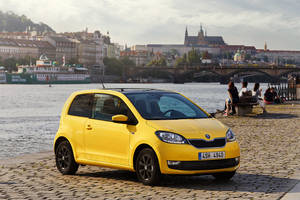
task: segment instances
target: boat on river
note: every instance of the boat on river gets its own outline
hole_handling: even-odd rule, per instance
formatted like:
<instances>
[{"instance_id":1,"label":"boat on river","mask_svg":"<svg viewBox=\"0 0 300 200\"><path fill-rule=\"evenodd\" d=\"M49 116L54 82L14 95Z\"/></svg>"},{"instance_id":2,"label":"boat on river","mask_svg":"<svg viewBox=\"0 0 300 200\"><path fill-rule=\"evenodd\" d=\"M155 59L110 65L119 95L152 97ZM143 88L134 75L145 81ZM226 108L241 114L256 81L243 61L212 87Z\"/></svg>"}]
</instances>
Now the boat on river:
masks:
<instances>
[{"instance_id":1,"label":"boat on river","mask_svg":"<svg viewBox=\"0 0 300 200\"><path fill-rule=\"evenodd\" d=\"M18 66L18 71L15 73L7 73L7 72L0 74L0 83L19 84L70 84L89 83L91 82L90 75L87 68L79 66L58 66L53 62L48 59L45 55L41 55L38 61L37 60L35 65L22 65Z\"/></svg>"}]
</instances>

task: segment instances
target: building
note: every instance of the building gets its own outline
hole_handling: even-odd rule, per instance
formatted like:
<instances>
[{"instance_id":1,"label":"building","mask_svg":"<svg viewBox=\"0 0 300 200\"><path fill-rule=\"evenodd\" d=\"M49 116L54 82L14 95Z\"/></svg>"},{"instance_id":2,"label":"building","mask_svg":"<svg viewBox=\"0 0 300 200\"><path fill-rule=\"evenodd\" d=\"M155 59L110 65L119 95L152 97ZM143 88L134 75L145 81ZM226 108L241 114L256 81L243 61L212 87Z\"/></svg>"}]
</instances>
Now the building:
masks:
<instances>
[{"instance_id":1,"label":"building","mask_svg":"<svg viewBox=\"0 0 300 200\"><path fill-rule=\"evenodd\" d=\"M219 55L220 53L220 49L219 47L201 46L194 46L196 47L182 45L170 44L171 45L165 44L148 44L147 47L148 51L151 52L155 53L159 52L163 54L165 54L169 52L174 52L172 53L181 56L188 53L190 51L194 49L199 51L200 52L207 52L210 54L215 55Z\"/></svg>"},{"instance_id":2,"label":"building","mask_svg":"<svg viewBox=\"0 0 300 200\"><path fill-rule=\"evenodd\" d=\"M116 59L120 58L121 46L119 44L115 43L109 43L111 44L107 44L107 53L106 57L113 58L118 58Z\"/></svg>"},{"instance_id":3,"label":"building","mask_svg":"<svg viewBox=\"0 0 300 200\"><path fill-rule=\"evenodd\" d=\"M53 46L49 43L45 41L31 40L8 39L6 39L0 38L0 54L2 59L12 58L13 57L18 59L21 58L29 57L34 58L39 58L40 55L43 54L47 55L50 59L54 59L55 57L55 47Z\"/></svg>"},{"instance_id":4,"label":"building","mask_svg":"<svg viewBox=\"0 0 300 200\"><path fill-rule=\"evenodd\" d=\"M201 24L198 34L199 35L193 36L189 36L188 33L187 26L186 28L184 41L184 45L187 46L201 46L205 45L212 46L218 46L225 45L225 43L222 37L220 36L207 36L207 32L204 33L202 26Z\"/></svg>"},{"instance_id":5,"label":"building","mask_svg":"<svg viewBox=\"0 0 300 200\"><path fill-rule=\"evenodd\" d=\"M257 49L256 55L256 59L257 58L263 61L277 65L294 64L300 64L300 51L295 51L279 50Z\"/></svg>"},{"instance_id":6,"label":"building","mask_svg":"<svg viewBox=\"0 0 300 200\"><path fill-rule=\"evenodd\" d=\"M134 62L136 66L144 66L149 63L150 59L149 52L146 50L131 50L127 51L125 50L120 52L120 57L127 57Z\"/></svg>"},{"instance_id":7,"label":"building","mask_svg":"<svg viewBox=\"0 0 300 200\"><path fill-rule=\"evenodd\" d=\"M80 50L77 53L79 63L85 65L103 65L103 58L108 56L108 50L113 51L110 47L107 47L111 44L110 41L110 36L101 34L99 30L94 31L94 33L89 33L87 29L86 30L79 32L69 32L61 33L61 35L71 40L76 42L77 46L77 50ZM95 57L95 59L93 58L92 61L88 60L87 56L89 55L90 57ZM95 47L91 47L91 45L95 45ZM84 52L86 50L89 52ZM96 50L92 50L90 49L95 49ZM113 54L113 52L110 53ZM94 55L91 54L94 53ZM79 44L82 43L84 44Z\"/></svg>"},{"instance_id":8,"label":"building","mask_svg":"<svg viewBox=\"0 0 300 200\"><path fill-rule=\"evenodd\" d=\"M229 53L233 54L237 52L238 51L243 51L247 54L251 55L255 55L257 50L254 46L237 45L222 45L224 46L220 46L220 52L223 53Z\"/></svg>"},{"instance_id":9,"label":"building","mask_svg":"<svg viewBox=\"0 0 300 200\"><path fill-rule=\"evenodd\" d=\"M55 60L60 64L67 63L72 62L70 61L76 62L78 58L77 57L76 47L76 43L73 41L63 36L51 35L49 35L45 37L44 40L47 41L56 48L56 56Z\"/></svg>"},{"instance_id":10,"label":"building","mask_svg":"<svg viewBox=\"0 0 300 200\"><path fill-rule=\"evenodd\" d=\"M78 63L82 64L86 66L96 65L96 43L90 40L81 40L80 42L78 39L76 44L77 50L77 59Z\"/></svg>"},{"instance_id":11,"label":"building","mask_svg":"<svg viewBox=\"0 0 300 200\"><path fill-rule=\"evenodd\" d=\"M134 62L135 60L136 65L139 65L141 60L145 63L145 60L149 60L149 58L146 59L144 53L138 53L141 52L146 51L151 55L161 55L168 59L168 63L173 63L173 62L177 56L182 56L192 50L196 50L200 52L208 52L210 55L217 56L221 54L221 47L226 45L226 44L221 36L207 36L206 30L204 34L204 31L201 25L197 36L189 36L187 27L185 31L184 44L158 44L136 45L131 48L131 52L130 54Z\"/></svg>"}]
</instances>

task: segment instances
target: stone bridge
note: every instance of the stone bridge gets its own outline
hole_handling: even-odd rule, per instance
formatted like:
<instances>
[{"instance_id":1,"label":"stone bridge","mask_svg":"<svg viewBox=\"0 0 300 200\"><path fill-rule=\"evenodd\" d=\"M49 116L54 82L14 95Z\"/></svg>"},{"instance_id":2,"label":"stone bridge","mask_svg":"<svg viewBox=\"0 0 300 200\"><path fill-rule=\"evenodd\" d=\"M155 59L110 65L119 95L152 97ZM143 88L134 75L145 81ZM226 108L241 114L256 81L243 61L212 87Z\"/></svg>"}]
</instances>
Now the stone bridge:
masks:
<instances>
[{"instance_id":1,"label":"stone bridge","mask_svg":"<svg viewBox=\"0 0 300 200\"><path fill-rule=\"evenodd\" d=\"M138 76L146 72L150 73L153 72L157 72L168 73L170 78L183 77L184 75L191 74L196 75L202 72L210 72L220 76L223 80L228 80L235 75L239 75L247 73L247 74L251 74L255 75L259 74L268 76L274 80L278 80L282 77L295 72L300 72L300 66L266 66L262 65L258 66L242 66L238 65L232 66L205 65L200 65L198 66L191 66L169 67L159 67L155 66L147 67L134 67L129 71L128 75L132 77Z\"/></svg>"}]
</instances>

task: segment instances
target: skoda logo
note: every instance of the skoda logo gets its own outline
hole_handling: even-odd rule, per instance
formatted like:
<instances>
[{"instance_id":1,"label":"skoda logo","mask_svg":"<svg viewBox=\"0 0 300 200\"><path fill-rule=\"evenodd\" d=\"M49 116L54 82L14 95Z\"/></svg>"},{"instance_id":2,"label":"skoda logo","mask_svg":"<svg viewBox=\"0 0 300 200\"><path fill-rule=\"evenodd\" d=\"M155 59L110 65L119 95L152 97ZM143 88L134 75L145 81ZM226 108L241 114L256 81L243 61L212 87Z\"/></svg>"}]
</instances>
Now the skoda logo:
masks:
<instances>
[{"instance_id":1,"label":"skoda logo","mask_svg":"<svg viewBox=\"0 0 300 200\"><path fill-rule=\"evenodd\" d=\"M209 134L205 134L205 137L208 139L210 139L210 135Z\"/></svg>"}]
</instances>

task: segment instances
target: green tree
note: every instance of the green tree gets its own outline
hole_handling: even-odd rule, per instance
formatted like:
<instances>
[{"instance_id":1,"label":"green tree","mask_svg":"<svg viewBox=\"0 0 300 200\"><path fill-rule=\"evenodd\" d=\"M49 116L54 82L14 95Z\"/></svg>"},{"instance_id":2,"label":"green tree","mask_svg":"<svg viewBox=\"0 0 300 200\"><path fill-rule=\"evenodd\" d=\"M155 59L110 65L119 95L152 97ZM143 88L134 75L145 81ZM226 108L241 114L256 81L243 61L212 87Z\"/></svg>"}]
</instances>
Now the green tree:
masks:
<instances>
[{"instance_id":1,"label":"green tree","mask_svg":"<svg viewBox=\"0 0 300 200\"><path fill-rule=\"evenodd\" d=\"M115 58L111 58L105 57L103 60L105 67L106 65L105 72L108 75L122 75L122 65L124 65L120 62L121 61Z\"/></svg>"},{"instance_id":2,"label":"green tree","mask_svg":"<svg viewBox=\"0 0 300 200\"><path fill-rule=\"evenodd\" d=\"M78 63L78 58L71 58L68 63L69 64L73 65L74 64L78 64L79 62Z\"/></svg>"},{"instance_id":3,"label":"green tree","mask_svg":"<svg viewBox=\"0 0 300 200\"><path fill-rule=\"evenodd\" d=\"M135 66L135 64L132 60L128 59L130 58L126 56L121 58L120 57L120 61L123 65L123 66L127 67L131 67Z\"/></svg>"},{"instance_id":4,"label":"green tree","mask_svg":"<svg viewBox=\"0 0 300 200\"><path fill-rule=\"evenodd\" d=\"M15 32L22 32L26 30L26 28L30 26L32 28L33 28L37 31L41 32L46 30L52 32L54 32L54 30L50 27L47 25L43 23L39 23L39 24L33 22L24 15L20 16L19 16L14 13L10 11L5 13L0 11L0 31Z\"/></svg>"},{"instance_id":5,"label":"green tree","mask_svg":"<svg viewBox=\"0 0 300 200\"><path fill-rule=\"evenodd\" d=\"M251 60L251 55L250 54L246 54L245 57L246 62L247 61Z\"/></svg>"},{"instance_id":6,"label":"green tree","mask_svg":"<svg viewBox=\"0 0 300 200\"><path fill-rule=\"evenodd\" d=\"M12 58L5 59L3 62L4 67L10 72L15 71L17 71L17 67L16 66L17 62L16 58L12 57Z\"/></svg>"},{"instance_id":7,"label":"green tree","mask_svg":"<svg viewBox=\"0 0 300 200\"><path fill-rule=\"evenodd\" d=\"M130 58L126 56L124 57L123 57L119 60L121 64L122 73L122 77L123 81L126 81L129 68L134 67L135 65L135 64L132 60L128 59Z\"/></svg>"},{"instance_id":8,"label":"green tree","mask_svg":"<svg viewBox=\"0 0 300 200\"><path fill-rule=\"evenodd\" d=\"M158 61L158 65L161 66L166 66L167 64L166 59L163 57L161 57Z\"/></svg>"},{"instance_id":9,"label":"green tree","mask_svg":"<svg viewBox=\"0 0 300 200\"><path fill-rule=\"evenodd\" d=\"M199 52L194 49L192 49L192 50L188 52L187 57L187 63L190 65L199 64L200 62L200 56Z\"/></svg>"},{"instance_id":10,"label":"green tree","mask_svg":"<svg viewBox=\"0 0 300 200\"><path fill-rule=\"evenodd\" d=\"M150 61L147 65L148 66L162 66L162 67L167 65L167 63L165 57L162 57L158 59L154 59Z\"/></svg>"},{"instance_id":11,"label":"green tree","mask_svg":"<svg viewBox=\"0 0 300 200\"><path fill-rule=\"evenodd\" d=\"M186 63L186 61L184 57L178 57L175 62L175 66L177 67L178 66L185 65Z\"/></svg>"},{"instance_id":12,"label":"green tree","mask_svg":"<svg viewBox=\"0 0 300 200\"><path fill-rule=\"evenodd\" d=\"M263 58L264 62L268 62L269 60L267 56L264 56Z\"/></svg>"},{"instance_id":13,"label":"green tree","mask_svg":"<svg viewBox=\"0 0 300 200\"><path fill-rule=\"evenodd\" d=\"M209 51L204 51L203 53L202 51L201 58L204 59L211 59L212 56L210 56L212 55L207 52Z\"/></svg>"}]
</instances>

